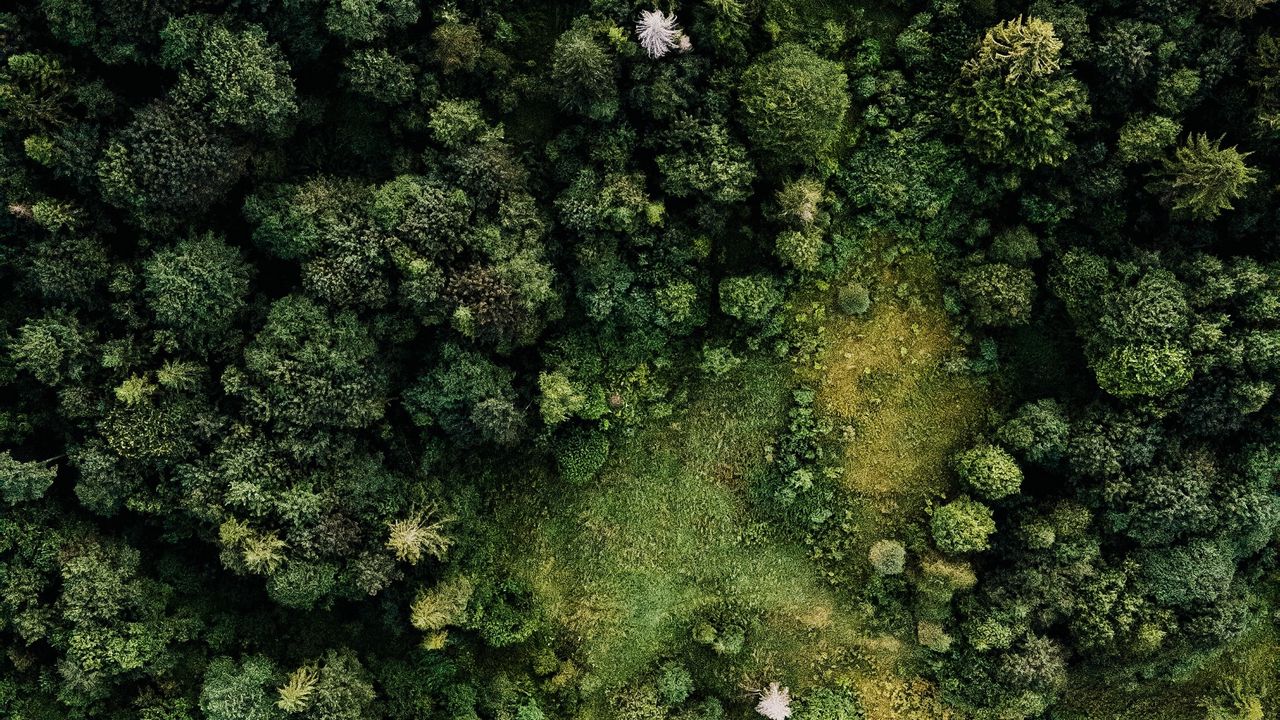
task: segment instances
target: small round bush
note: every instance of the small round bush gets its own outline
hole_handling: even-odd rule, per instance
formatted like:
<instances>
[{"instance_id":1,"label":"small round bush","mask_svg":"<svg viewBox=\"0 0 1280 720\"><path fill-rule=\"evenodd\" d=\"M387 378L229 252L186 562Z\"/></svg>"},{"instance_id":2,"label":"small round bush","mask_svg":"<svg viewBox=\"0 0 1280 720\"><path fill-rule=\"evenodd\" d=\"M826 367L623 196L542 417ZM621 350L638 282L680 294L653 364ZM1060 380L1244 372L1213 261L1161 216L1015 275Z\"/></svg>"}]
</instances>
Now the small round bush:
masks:
<instances>
[{"instance_id":1,"label":"small round bush","mask_svg":"<svg viewBox=\"0 0 1280 720\"><path fill-rule=\"evenodd\" d=\"M870 547L869 559L872 566L877 573L883 576L894 575L902 573L905 567L906 550L902 543L895 540L885 539L876 542Z\"/></svg>"},{"instance_id":2,"label":"small round bush","mask_svg":"<svg viewBox=\"0 0 1280 720\"><path fill-rule=\"evenodd\" d=\"M694 687L693 678L689 672L682 664L672 661L663 665L657 680L657 688L658 698L661 703L669 707L676 706L683 702L692 694Z\"/></svg>"},{"instance_id":3,"label":"small round bush","mask_svg":"<svg viewBox=\"0 0 1280 720\"><path fill-rule=\"evenodd\" d=\"M853 283L839 288L837 302L841 311L849 315L856 316L864 315L870 308L871 302L870 293L864 285Z\"/></svg>"},{"instance_id":4,"label":"small round bush","mask_svg":"<svg viewBox=\"0 0 1280 720\"><path fill-rule=\"evenodd\" d=\"M938 548L947 553L958 554L981 551L989 549L989 537L997 529L990 509L981 503L966 497L961 497L935 510L931 523L931 529L934 540Z\"/></svg>"},{"instance_id":5,"label":"small round bush","mask_svg":"<svg viewBox=\"0 0 1280 720\"><path fill-rule=\"evenodd\" d=\"M556 443L555 453L558 467L562 479L572 485L581 486L593 480L608 457L610 446L607 436L597 431L582 431L569 434Z\"/></svg>"},{"instance_id":6,"label":"small round bush","mask_svg":"<svg viewBox=\"0 0 1280 720\"><path fill-rule=\"evenodd\" d=\"M1015 494L1019 491L1023 478L1022 471L1012 456L1001 447L993 445L981 445L957 454L954 461L955 467L961 481L967 488L983 498L995 500Z\"/></svg>"}]
</instances>

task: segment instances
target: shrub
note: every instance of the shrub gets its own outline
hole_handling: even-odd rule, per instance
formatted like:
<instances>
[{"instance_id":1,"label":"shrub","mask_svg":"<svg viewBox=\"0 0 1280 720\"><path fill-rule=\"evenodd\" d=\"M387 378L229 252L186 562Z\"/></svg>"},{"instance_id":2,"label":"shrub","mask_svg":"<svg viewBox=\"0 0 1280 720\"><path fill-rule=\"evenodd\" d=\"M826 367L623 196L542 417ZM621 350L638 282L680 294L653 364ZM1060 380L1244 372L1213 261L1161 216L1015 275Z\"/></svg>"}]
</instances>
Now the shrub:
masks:
<instances>
[{"instance_id":1,"label":"shrub","mask_svg":"<svg viewBox=\"0 0 1280 720\"><path fill-rule=\"evenodd\" d=\"M995 532L996 528L991 510L986 506L967 497L961 497L934 511L931 522L932 535L938 548L948 553L960 554L985 550L989 548L989 536Z\"/></svg>"},{"instance_id":2,"label":"shrub","mask_svg":"<svg viewBox=\"0 0 1280 720\"><path fill-rule=\"evenodd\" d=\"M783 294L776 280L770 276L761 274L741 277L730 277L721 281L719 289L720 308L728 315L753 325L763 325L771 318L773 311L783 303Z\"/></svg>"},{"instance_id":3,"label":"shrub","mask_svg":"<svg viewBox=\"0 0 1280 720\"><path fill-rule=\"evenodd\" d=\"M743 123L748 137L756 149L773 161L783 164L820 161L828 157L835 148L843 131L844 117L850 105L846 76L838 63L826 60L800 45L789 44L777 48L761 57L744 72L739 88Z\"/></svg>"},{"instance_id":4,"label":"shrub","mask_svg":"<svg viewBox=\"0 0 1280 720\"><path fill-rule=\"evenodd\" d=\"M802 698L795 710L794 720L861 720L864 716L862 708L856 695L848 689L820 688Z\"/></svg>"},{"instance_id":5,"label":"shrub","mask_svg":"<svg viewBox=\"0 0 1280 720\"><path fill-rule=\"evenodd\" d=\"M872 544L869 553L869 559L874 571L883 576L901 574L905 567L906 551L902 543L895 540L883 539Z\"/></svg>"},{"instance_id":6,"label":"shrub","mask_svg":"<svg viewBox=\"0 0 1280 720\"><path fill-rule=\"evenodd\" d=\"M609 439L603 432L592 430L584 430L567 434L556 443L555 450L556 461L562 480L574 486L582 486L593 480L608 458L610 447Z\"/></svg>"},{"instance_id":7,"label":"shrub","mask_svg":"<svg viewBox=\"0 0 1280 720\"><path fill-rule=\"evenodd\" d=\"M660 670L657 682L657 694L660 702L669 707L678 705L686 700L693 691L694 687L693 679L689 672L682 664L673 661L664 664Z\"/></svg>"},{"instance_id":8,"label":"shrub","mask_svg":"<svg viewBox=\"0 0 1280 720\"><path fill-rule=\"evenodd\" d=\"M1000 499L1015 494L1019 491L1023 478L1022 472L1014 459L1002 448L992 445L981 445L957 454L954 459L954 465L961 482L980 497L992 500Z\"/></svg>"},{"instance_id":9,"label":"shrub","mask_svg":"<svg viewBox=\"0 0 1280 720\"><path fill-rule=\"evenodd\" d=\"M863 315L870 309L871 301L870 293L864 285L856 283L851 283L841 287L838 292L837 302L840 309L847 314L857 316Z\"/></svg>"}]
</instances>

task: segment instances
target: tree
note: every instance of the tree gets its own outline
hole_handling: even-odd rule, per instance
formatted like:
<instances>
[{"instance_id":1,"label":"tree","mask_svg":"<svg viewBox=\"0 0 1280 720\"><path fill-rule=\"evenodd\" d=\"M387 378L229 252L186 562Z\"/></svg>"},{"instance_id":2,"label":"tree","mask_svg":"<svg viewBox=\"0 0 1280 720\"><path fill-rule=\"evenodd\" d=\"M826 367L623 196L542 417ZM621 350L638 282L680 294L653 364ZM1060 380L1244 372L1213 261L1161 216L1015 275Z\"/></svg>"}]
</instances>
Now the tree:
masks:
<instances>
[{"instance_id":1,"label":"tree","mask_svg":"<svg viewBox=\"0 0 1280 720\"><path fill-rule=\"evenodd\" d=\"M518 412L513 403L515 395L512 385L514 373L490 361L487 357L454 344L448 344L441 351L439 361L431 372L419 378L418 382L404 392L403 401L414 422L423 428L438 427L463 444L473 444L479 441L505 441L510 439L503 435L503 427L486 425L485 401L491 401L504 412Z\"/></svg>"},{"instance_id":2,"label":"tree","mask_svg":"<svg viewBox=\"0 0 1280 720\"><path fill-rule=\"evenodd\" d=\"M1035 288L1034 274L1029 269L1015 267L1002 263L987 263L969 267L959 275L960 293L978 322L985 325L1008 326L1025 324L1030 319Z\"/></svg>"},{"instance_id":3,"label":"tree","mask_svg":"<svg viewBox=\"0 0 1280 720\"><path fill-rule=\"evenodd\" d=\"M952 554L961 554L985 550L989 548L989 537L996 529L992 512L988 507L967 497L963 496L935 510L931 522L932 537L939 549Z\"/></svg>"},{"instance_id":4,"label":"tree","mask_svg":"<svg viewBox=\"0 0 1280 720\"><path fill-rule=\"evenodd\" d=\"M732 277L722 280L719 289L720 308L727 314L752 325L763 325L771 318L774 310L782 304L783 296L773 277L766 275Z\"/></svg>"},{"instance_id":5,"label":"tree","mask_svg":"<svg viewBox=\"0 0 1280 720\"><path fill-rule=\"evenodd\" d=\"M418 71L417 67L393 55L384 48L355 50L343 60L343 82L355 93L387 105L400 105L412 97L416 89L415 78Z\"/></svg>"},{"instance_id":6,"label":"tree","mask_svg":"<svg viewBox=\"0 0 1280 720\"><path fill-rule=\"evenodd\" d=\"M1181 131L1181 125L1174 120L1162 115L1152 114L1131 117L1120 129L1116 149L1116 157L1125 164L1151 161L1163 154L1165 149L1173 145Z\"/></svg>"},{"instance_id":7,"label":"tree","mask_svg":"<svg viewBox=\"0 0 1280 720\"><path fill-rule=\"evenodd\" d=\"M280 49L268 41L266 32L260 27L252 25L235 32L209 16L188 15L170 21L161 35L165 45L159 59L163 66L181 70L171 98L179 105L194 108L201 107L215 125L235 128L245 132L281 137L289 132L298 109L289 65Z\"/></svg>"},{"instance_id":8,"label":"tree","mask_svg":"<svg viewBox=\"0 0 1280 720\"><path fill-rule=\"evenodd\" d=\"M784 165L820 162L830 157L843 134L844 119L851 103L847 88L848 79L839 64L822 58L809 49L789 43L766 53L744 71L739 89L742 124L753 147L774 164Z\"/></svg>"},{"instance_id":9,"label":"tree","mask_svg":"<svg viewBox=\"0 0 1280 720\"><path fill-rule=\"evenodd\" d=\"M1054 75L1060 68L1059 57L1064 44L1056 37L1052 24L1036 17L1024 17L1020 15L1016 19L1002 21L988 30L979 44L977 54L966 62L962 70L965 75L973 77L988 75L1001 77L1007 85L1015 85Z\"/></svg>"},{"instance_id":10,"label":"tree","mask_svg":"<svg viewBox=\"0 0 1280 720\"><path fill-rule=\"evenodd\" d=\"M970 149L983 161L1028 169L1043 165L1058 165L1070 155L1071 144L1067 136L1069 124L1086 110L1084 87L1074 79L1063 76L1058 58L1063 45L1054 34L1052 25L1036 18L1019 18L999 24L988 31L974 57L965 64L962 75L964 80L951 105L952 112L960 122Z\"/></svg>"},{"instance_id":11,"label":"tree","mask_svg":"<svg viewBox=\"0 0 1280 720\"><path fill-rule=\"evenodd\" d=\"M994 445L980 445L958 453L953 461L958 476L964 486L982 498L996 500L1016 494L1020 489L1023 478L1022 471L1013 458L1003 449Z\"/></svg>"},{"instance_id":12,"label":"tree","mask_svg":"<svg viewBox=\"0 0 1280 720\"><path fill-rule=\"evenodd\" d=\"M418 5L414 0L329 0L324 13L325 25L332 34L350 43L373 43L393 31L405 28L417 21L420 13Z\"/></svg>"},{"instance_id":13,"label":"tree","mask_svg":"<svg viewBox=\"0 0 1280 720\"><path fill-rule=\"evenodd\" d=\"M158 251L144 263L145 294L149 305L158 323L178 334L189 347L199 350L224 342L234 322L244 310L249 289L249 268L240 252L227 244L220 238L210 233L193 237Z\"/></svg>"},{"instance_id":14,"label":"tree","mask_svg":"<svg viewBox=\"0 0 1280 720\"><path fill-rule=\"evenodd\" d=\"M1030 462L1049 467L1055 467L1061 460L1069 441L1070 425L1062 406L1055 399L1049 398L1024 404L997 432L997 439Z\"/></svg>"},{"instance_id":15,"label":"tree","mask_svg":"<svg viewBox=\"0 0 1280 720\"><path fill-rule=\"evenodd\" d=\"M1162 396L1186 386L1193 376L1190 353L1185 349L1170 345L1139 344L1114 347L1106 354L1095 361L1094 367L1099 385L1108 392L1118 397L1125 398L1139 396Z\"/></svg>"},{"instance_id":16,"label":"tree","mask_svg":"<svg viewBox=\"0 0 1280 720\"><path fill-rule=\"evenodd\" d=\"M577 26L563 33L556 41L552 56L551 78L563 105L592 119L605 120L612 118L618 110L618 93L614 75L613 59L597 41L590 30L582 26Z\"/></svg>"},{"instance_id":17,"label":"tree","mask_svg":"<svg viewBox=\"0 0 1280 720\"><path fill-rule=\"evenodd\" d=\"M215 657L206 670L200 696L200 710L211 720L278 720L284 717L272 701L270 690L279 675L273 662L263 656L247 656L237 663L230 657Z\"/></svg>"},{"instance_id":18,"label":"tree","mask_svg":"<svg viewBox=\"0 0 1280 720\"><path fill-rule=\"evenodd\" d=\"M226 195L244 170L245 153L224 136L203 123L197 115L183 112L171 104L154 103L138 111L130 124L111 138L97 169L105 200L129 212L134 222L145 230L159 232L170 230L181 221L204 212Z\"/></svg>"},{"instance_id":19,"label":"tree","mask_svg":"<svg viewBox=\"0 0 1280 720\"><path fill-rule=\"evenodd\" d=\"M91 344L91 335L80 324L77 318L64 312L55 312L30 320L20 327L16 339L10 343L10 352L16 366L31 373L36 379L47 385L59 385L65 380L73 382L79 381L87 371Z\"/></svg>"},{"instance_id":20,"label":"tree","mask_svg":"<svg viewBox=\"0 0 1280 720\"><path fill-rule=\"evenodd\" d=\"M1197 220L1210 220L1217 217L1222 211L1233 209L1231 201L1243 197L1248 187L1256 182L1260 172L1244 163L1250 153L1241 153L1234 147L1222 149L1221 139L1210 141L1206 134L1191 134L1184 145L1177 149L1173 158L1164 162L1164 178L1156 184L1175 212Z\"/></svg>"},{"instance_id":21,"label":"tree","mask_svg":"<svg viewBox=\"0 0 1280 720\"><path fill-rule=\"evenodd\" d=\"M364 324L351 312L331 313L304 296L291 295L272 303L266 323L245 349L243 370L232 369L223 375L223 383L229 393L242 396L255 414L284 428L365 427L382 417L386 406L386 379L377 363L378 347Z\"/></svg>"},{"instance_id":22,"label":"tree","mask_svg":"<svg viewBox=\"0 0 1280 720\"><path fill-rule=\"evenodd\" d=\"M8 505L15 505L21 502L37 500L44 495L53 483L58 470L44 463L33 461L16 461L8 450L0 453L0 495Z\"/></svg>"},{"instance_id":23,"label":"tree","mask_svg":"<svg viewBox=\"0 0 1280 720\"><path fill-rule=\"evenodd\" d=\"M435 28L432 32L432 38L435 43L434 57L445 76L460 71L469 72L474 71L483 51L483 43L479 31L475 26L453 21L446 21Z\"/></svg>"}]
</instances>

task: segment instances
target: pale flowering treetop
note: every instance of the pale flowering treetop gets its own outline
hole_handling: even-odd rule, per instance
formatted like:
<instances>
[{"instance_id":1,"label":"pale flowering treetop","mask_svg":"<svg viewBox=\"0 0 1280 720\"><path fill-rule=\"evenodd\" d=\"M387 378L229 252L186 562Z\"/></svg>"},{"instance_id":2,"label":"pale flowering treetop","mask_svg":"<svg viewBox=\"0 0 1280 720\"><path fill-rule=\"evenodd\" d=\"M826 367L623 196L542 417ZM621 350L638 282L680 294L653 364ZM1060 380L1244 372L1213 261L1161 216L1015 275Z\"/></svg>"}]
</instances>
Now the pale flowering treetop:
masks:
<instances>
[{"instance_id":1,"label":"pale flowering treetop","mask_svg":"<svg viewBox=\"0 0 1280 720\"><path fill-rule=\"evenodd\" d=\"M789 689L784 687L780 687L778 682L772 682L766 689L760 692L760 699L756 707L756 712L770 720L787 720L793 714L790 706L791 700Z\"/></svg>"},{"instance_id":2,"label":"pale flowering treetop","mask_svg":"<svg viewBox=\"0 0 1280 720\"><path fill-rule=\"evenodd\" d=\"M679 48L681 52L687 51L692 46L677 24L675 15L656 10L642 11L636 26L637 39L651 58L661 58L672 50Z\"/></svg>"}]
</instances>

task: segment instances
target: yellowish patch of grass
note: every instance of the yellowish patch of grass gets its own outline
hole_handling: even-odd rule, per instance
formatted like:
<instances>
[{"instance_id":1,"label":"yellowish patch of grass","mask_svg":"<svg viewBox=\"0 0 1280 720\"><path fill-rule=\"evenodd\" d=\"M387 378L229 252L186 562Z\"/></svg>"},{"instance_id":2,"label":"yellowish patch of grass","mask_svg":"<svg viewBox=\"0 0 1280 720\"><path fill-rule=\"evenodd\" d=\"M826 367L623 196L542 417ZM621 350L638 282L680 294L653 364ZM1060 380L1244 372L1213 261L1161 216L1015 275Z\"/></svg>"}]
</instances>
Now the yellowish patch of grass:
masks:
<instances>
[{"instance_id":1,"label":"yellowish patch of grass","mask_svg":"<svg viewBox=\"0 0 1280 720\"><path fill-rule=\"evenodd\" d=\"M818 388L817 406L836 421L844 438L844 485L856 497L867 498L883 518L913 520L920 518L928 501L944 494L949 486L949 456L982 427L987 393L979 380L964 372L949 372L946 365L963 352L942 303L941 292L930 257L908 257L902 265L883 270L878 277L876 300L865 318L838 316L827 323L828 345L813 378ZM906 284L909 299L894 298L894 289Z\"/></svg>"}]
</instances>

